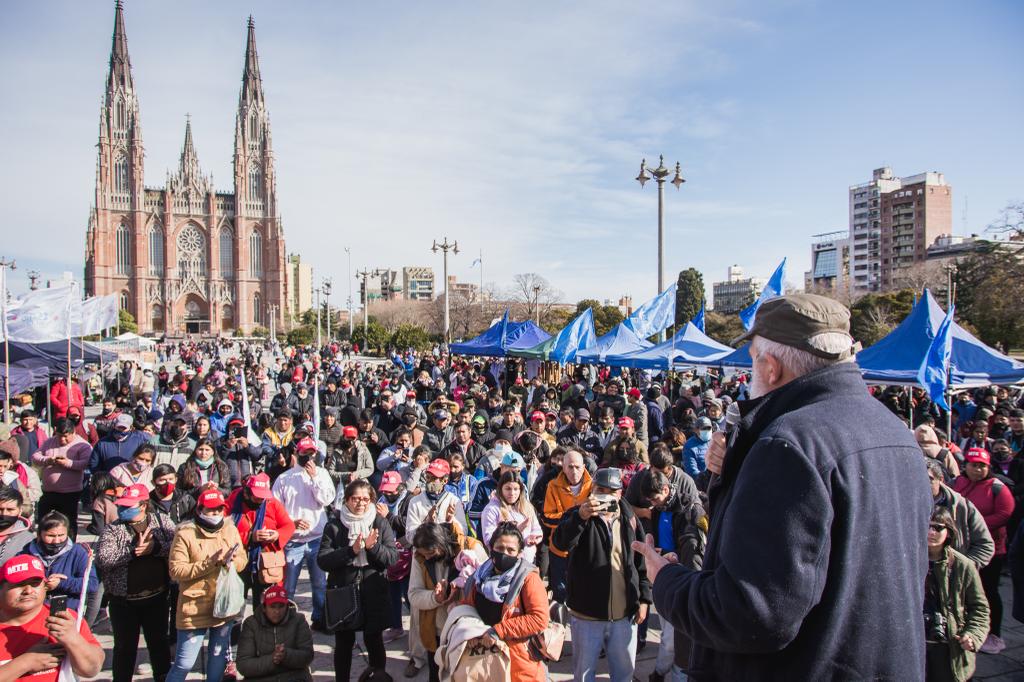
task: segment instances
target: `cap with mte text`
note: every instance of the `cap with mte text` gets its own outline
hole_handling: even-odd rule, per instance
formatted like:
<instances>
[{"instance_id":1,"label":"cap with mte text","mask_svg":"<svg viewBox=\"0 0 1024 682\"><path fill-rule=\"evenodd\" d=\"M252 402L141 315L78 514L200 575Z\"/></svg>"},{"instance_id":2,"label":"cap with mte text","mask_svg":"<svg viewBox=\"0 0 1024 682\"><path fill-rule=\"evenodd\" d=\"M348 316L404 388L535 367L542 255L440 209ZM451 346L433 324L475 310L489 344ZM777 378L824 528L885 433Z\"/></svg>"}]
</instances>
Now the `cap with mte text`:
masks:
<instances>
[{"instance_id":1,"label":"cap with mte text","mask_svg":"<svg viewBox=\"0 0 1024 682\"><path fill-rule=\"evenodd\" d=\"M265 499L271 497L271 488L269 476L265 473L260 473L249 477L246 482L246 487L253 496L258 499Z\"/></svg>"},{"instance_id":2,"label":"cap with mte text","mask_svg":"<svg viewBox=\"0 0 1024 682\"><path fill-rule=\"evenodd\" d=\"M214 509L223 508L226 504L224 498L218 490L214 489L205 489L199 496L197 500L197 506L201 508Z\"/></svg>"},{"instance_id":3,"label":"cap with mte text","mask_svg":"<svg viewBox=\"0 0 1024 682\"><path fill-rule=\"evenodd\" d=\"M28 554L19 554L7 561L0 570L0 576L3 582L18 584L34 579L45 579L46 577L44 565L39 558Z\"/></svg>"}]
</instances>

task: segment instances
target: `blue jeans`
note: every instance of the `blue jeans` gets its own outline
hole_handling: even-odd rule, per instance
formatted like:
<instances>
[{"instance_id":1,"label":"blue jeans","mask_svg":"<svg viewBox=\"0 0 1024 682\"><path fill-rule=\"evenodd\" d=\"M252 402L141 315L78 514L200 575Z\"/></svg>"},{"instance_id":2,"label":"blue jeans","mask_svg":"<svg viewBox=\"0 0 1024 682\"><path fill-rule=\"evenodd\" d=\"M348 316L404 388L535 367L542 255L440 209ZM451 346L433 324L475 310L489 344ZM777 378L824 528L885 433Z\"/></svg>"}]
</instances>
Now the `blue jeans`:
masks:
<instances>
[{"instance_id":1,"label":"blue jeans","mask_svg":"<svg viewBox=\"0 0 1024 682\"><path fill-rule=\"evenodd\" d=\"M550 552L549 561L549 584L552 590L552 600L564 604L567 596L566 578L568 559L557 555L553 552Z\"/></svg>"},{"instance_id":2,"label":"blue jeans","mask_svg":"<svg viewBox=\"0 0 1024 682\"><path fill-rule=\"evenodd\" d=\"M294 599L298 579L304 562L310 577L313 598L312 619L315 622L323 621L324 613L327 577L325 572L317 565L317 556L321 542L321 538L316 538L305 542L298 542L290 541L285 548L286 569L285 576L285 588L290 599Z\"/></svg>"},{"instance_id":3,"label":"blue jeans","mask_svg":"<svg viewBox=\"0 0 1024 682\"><path fill-rule=\"evenodd\" d=\"M185 630L179 628L174 663L166 678L167 682L183 682L195 664L205 640L209 637L206 676L207 682L220 682L223 677L227 659L227 651L230 645L231 622L214 628Z\"/></svg>"},{"instance_id":4,"label":"blue jeans","mask_svg":"<svg viewBox=\"0 0 1024 682\"><path fill-rule=\"evenodd\" d=\"M605 650L609 671L609 676L612 682L631 682L634 671L637 641L637 627L630 617L612 621L593 621L571 616L572 651L574 663L574 679L578 682L594 682L598 659L601 651Z\"/></svg>"}]
</instances>

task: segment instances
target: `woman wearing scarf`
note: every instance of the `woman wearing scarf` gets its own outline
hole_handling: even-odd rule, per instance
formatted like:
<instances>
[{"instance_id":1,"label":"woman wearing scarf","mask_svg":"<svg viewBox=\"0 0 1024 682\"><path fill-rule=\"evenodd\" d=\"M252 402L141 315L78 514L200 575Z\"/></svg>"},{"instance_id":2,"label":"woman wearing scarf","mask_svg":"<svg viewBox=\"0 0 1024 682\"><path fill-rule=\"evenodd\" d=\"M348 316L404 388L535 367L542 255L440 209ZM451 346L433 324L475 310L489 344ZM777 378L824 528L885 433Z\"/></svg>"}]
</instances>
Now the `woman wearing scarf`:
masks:
<instances>
[{"instance_id":1,"label":"woman wearing scarf","mask_svg":"<svg viewBox=\"0 0 1024 682\"><path fill-rule=\"evenodd\" d=\"M508 471L501 475L493 497L481 513L481 521L482 537L486 540L492 536L500 524L509 523L516 527L524 539L522 554L527 563L533 564L536 554L536 546L543 540L543 531L534 509L530 503L521 477L517 471Z\"/></svg>"},{"instance_id":2,"label":"woman wearing scarf","mask_svg":"<svg viewBox=\"0 0 1024 682\"><path fill-rule=\"evenodd\" d=\"M487 555L481 543L464 535L457 524L453 523L454 507L450 506L444 523L428 522L421 524L414 533L413 542L414 551L409 584L408 597L412 609L417 612L411 622L416 624L410 632L410 640L416 637L426 651L430 682L439 682L439 672L434 656L450 607L459 601L461 591L452 584L458 577L456 559L462 551L473 553L478 563L483 562ZM407 667L406 676L411 677L411 670ZM410 659L409 666L415 667L415 661Z\"/></svg>"},{"instance_id":3,"label":"woman wearing scarf","mask_svg":"<svg viewBox=\"0 0 1024 682\"><path fill-rule=\"evenodd\" d=\"M385 571L399 560L394 533L386 518L377 513L374 490L366 480L360 479L348 484L344 490L344 500L325 527L317 559L318 565L328 573L327 584L328 589L360 583L360 608L363 614L362 632L370 669L383 673L386 665L386 652L383 640L383 631L387 627L390 608L390 596ZM339 629L335 633L334 665L337 680L349 680L356 631Z\"/></svg>"},{"instance_id":4,"label":"woman wearing scarf","mask_svg":"<svg viewBox=\"0 0 1024 682\"><path fill-rule=\"evenodd\" d=\"M180 467L178 471L178 485L185 491L196 497L207 487L216 487L223 497L229 494L231 485L230 472L226 463L217 456L214 442L208 439L203 439L197 442L192 454Z\"/></svg>"},{"instance_id":5,"label":"woman wearing scarf","mask_svg":"<svg viewBox=\"0 0 1024 682\"><path fill-rule=\"evenodd\" d=\"M75 542L69 535L70 522L65 515L57 511L50 511L42 517L36 529L36 538L26 548L27 552L39 558L44 565L47 578L45 582L49 598L56 594L67 595L67 608L78 612L83 583L86 578L85 572L88 562L88 550ZM89 570L87 594L91 600L98 587L99 581L94 567Z\"/></svg>"},{"instance_id":6,"label":"woman wearing scarf","mask_svg":"<svg viewBox=\"0 0 1024 682\"><path fill-rule=\"evenodd\" d=\"M527 648L530 638L541 633L548 626L549 606L546 589L536 568L526 559L524 538L518 527L512 523L500 523L490 538L491 550L489 559L479 567L474 575L467 583L463 603L474 606L481 618L490 628L481 639L483 646L490 647L499 639L509 646L511 661L511 678L519 682L543 682L546 678L545 665L532 659Z\"/></svg>"}]
</instances>

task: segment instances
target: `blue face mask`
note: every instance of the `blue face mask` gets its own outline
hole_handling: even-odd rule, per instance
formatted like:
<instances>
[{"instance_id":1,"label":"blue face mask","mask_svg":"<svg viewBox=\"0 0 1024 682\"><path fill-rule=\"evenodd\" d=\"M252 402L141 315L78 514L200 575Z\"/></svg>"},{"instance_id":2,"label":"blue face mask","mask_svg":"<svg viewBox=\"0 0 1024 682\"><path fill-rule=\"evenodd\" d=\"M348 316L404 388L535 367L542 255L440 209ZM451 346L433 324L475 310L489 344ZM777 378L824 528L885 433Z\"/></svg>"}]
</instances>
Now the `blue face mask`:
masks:
<instances>
[{"instance_id":1,"label":"blue face mask","mask_svg":"<svg viewBox=\"0 0 1024 682\"><path fill-rule=\"evenodd\" d=\"M120 507L118 510L118 519L127 522L134 521L141 514L141 507L138 506L134 507Z\"/></svg>"},{"instance_id":2,"label":"blue face mask","mask_svg":"<svg viewBox=\"0 0 1024 682\"><path fill-rule=\"evenodd\" d=\"M700 440L704 442L709 442L711 438L712 432L711 430L700 430L697 435Z\"/></svg>"}]
</instances>

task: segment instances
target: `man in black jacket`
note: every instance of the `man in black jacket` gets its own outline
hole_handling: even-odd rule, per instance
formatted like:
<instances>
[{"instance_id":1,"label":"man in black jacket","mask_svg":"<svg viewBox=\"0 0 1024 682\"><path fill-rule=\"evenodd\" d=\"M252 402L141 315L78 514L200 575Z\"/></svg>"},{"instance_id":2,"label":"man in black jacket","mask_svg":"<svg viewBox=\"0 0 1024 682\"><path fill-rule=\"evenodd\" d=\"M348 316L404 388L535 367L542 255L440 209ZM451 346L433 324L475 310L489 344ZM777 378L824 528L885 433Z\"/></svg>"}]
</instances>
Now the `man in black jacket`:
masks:
<instances>
[{"instance_id":1,"label":"man in black jacket","mask_svg":"<svg viewBox=\"0 0 1024 682\"><path fill-rule=\"evenodd\" d=\"M644 553L658 613L694 642L687 674L693 680L924 680L925 650L921 615L928 562L925 543L932 503L920 451L911 432L879 402L870 397L853 357L856 348L849 334L849 311L838 302L814 295L798 294L772 299L761 306L748 337L753 368L751 400L740 403L741 418L723 460L724 435L715 433L707 456L709 469L721 475L708 491L711 521L702 572L691 571L658 554L650 540L635 547Z\"/></svg>"},{"instance_id":2,"label":"man in black jacket","mask_svg":"<svg viewBox=\"0 0 1024 682\"><path fill-rule=\"evenodd\" d=\"M566 604L571 613L574 668L574 680L594 680L598 658L602 650L606 652L610 679L614 682L629 682L633 676L637 643L637 624L645 621L651 598L650 585L645 571L643 555L631 547L643 534L642 527L627 504L621 500L623 486L620 469L604 468L598 470L594 480L594 491L587 501L565 514L554 532L553 543L568 550L567 591Z\"/></svg>"}]
</instances>

